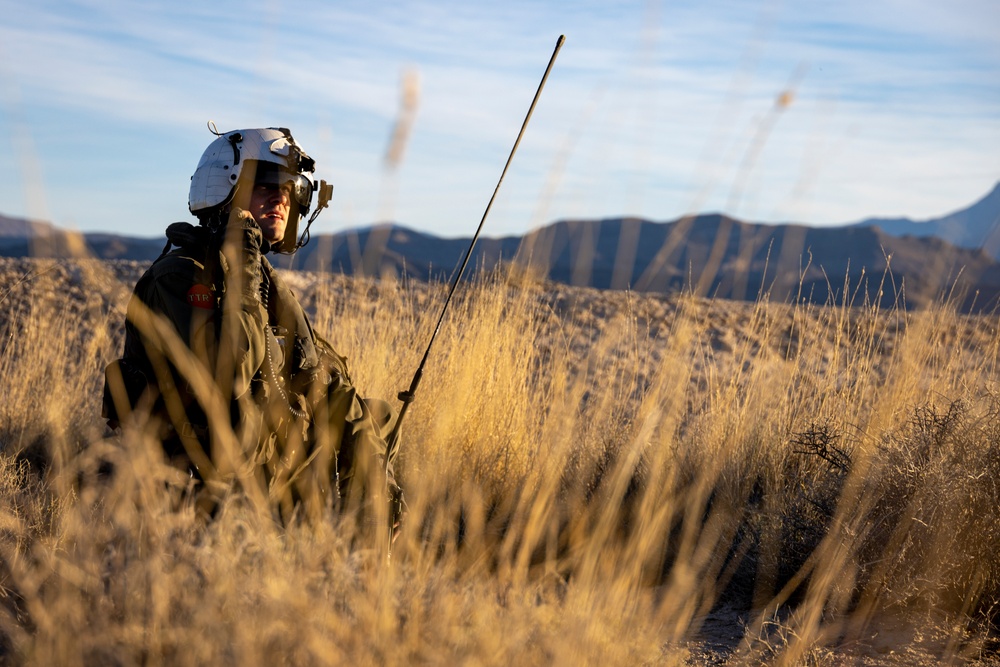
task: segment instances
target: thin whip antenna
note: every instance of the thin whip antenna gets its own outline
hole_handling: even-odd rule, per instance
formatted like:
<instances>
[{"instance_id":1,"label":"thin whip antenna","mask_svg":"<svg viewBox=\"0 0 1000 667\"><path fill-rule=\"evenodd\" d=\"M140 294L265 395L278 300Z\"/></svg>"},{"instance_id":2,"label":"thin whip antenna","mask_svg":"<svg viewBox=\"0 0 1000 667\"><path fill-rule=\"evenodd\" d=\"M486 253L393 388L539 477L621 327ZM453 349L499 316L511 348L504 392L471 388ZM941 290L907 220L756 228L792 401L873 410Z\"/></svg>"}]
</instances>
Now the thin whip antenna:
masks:
<instances>
[{"instance_id":1,"label":"thin whip antenna","mask_svg":"<svg viewBox=\"0 0 1000 667\"><path fill-rule=\"evenodd\" d=\"M410 404L414 399L416 391L422 378L423 370L434 342L440 330L450 302L469 262L476 244L503 180L521 140L557 56L565 40L565 35L560 35L521 127L493 193L485 210L459 270L455 275L431 337L418 367L412 379L408 390L399 393L398 397L402 404L394 426L386 441L387 445L385 464L387 472L389 463L398 447L401 424Z\"/></svg>"}]
</instances>

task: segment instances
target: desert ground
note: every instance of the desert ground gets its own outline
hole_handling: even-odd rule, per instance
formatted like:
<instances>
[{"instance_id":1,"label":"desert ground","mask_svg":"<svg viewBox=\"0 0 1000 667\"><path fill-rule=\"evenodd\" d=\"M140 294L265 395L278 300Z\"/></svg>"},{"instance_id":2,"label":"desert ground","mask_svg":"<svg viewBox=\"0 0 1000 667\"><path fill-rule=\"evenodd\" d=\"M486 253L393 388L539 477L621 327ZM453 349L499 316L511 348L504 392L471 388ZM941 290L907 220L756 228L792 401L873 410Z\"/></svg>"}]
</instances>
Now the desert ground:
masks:
<instances>
[{"instance_id":1,"label":"desert ground","mask_svg":"<svg viewBox=\"0 0 1000 667\"><path fill-rule=\"evenodd\" d=\"M125 307L141 263L0 258L0 665L337 665L341 664L598 665L999 665L1000 555L1000 337L995 316L957 314L946 295L924 310L886 309L852 299L848 284L835 304L756 303L578 288L502 272L479 276L460 288L429 359L420 390L407 418L397 474L407 492L409 512L392 550L352 517L336 512L277 521L266 491L245 478L228 488L213 519L199 514L189 480L165 464L148 425L138 419L111 433L100 416L104 366L121 353ZM446 285L290 271L283 275L309 311L315 328L347 358L361 395L390 399L408 386L435 324Z\"/></svg>"}]
</instances>

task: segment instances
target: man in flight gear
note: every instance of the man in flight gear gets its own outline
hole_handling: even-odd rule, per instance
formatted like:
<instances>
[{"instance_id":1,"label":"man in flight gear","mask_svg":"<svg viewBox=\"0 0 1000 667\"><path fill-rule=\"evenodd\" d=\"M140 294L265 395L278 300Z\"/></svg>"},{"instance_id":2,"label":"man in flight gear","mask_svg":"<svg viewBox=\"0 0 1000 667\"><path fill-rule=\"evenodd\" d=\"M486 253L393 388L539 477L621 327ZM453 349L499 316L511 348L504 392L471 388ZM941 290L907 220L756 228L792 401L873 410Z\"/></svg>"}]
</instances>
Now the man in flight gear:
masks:
<instances>
[{"instance_id":1,"label":"man in flight gear","mask_svg":"<svg viewBox=\"0 0 1000 667\"><path fill-rule=\"evenodd\" d=\"M138 281L128 307L123 357L107 366L103 412L114 429L134 414L150 414L158 425L166 459L189 472L211 498L239 478L256 477L278 513L286 520L299 505L314 518L328 506L388 506L388 518L396 523L402 508L402 495L395 482L392 463L396 451L388 451L384 436L389 433L394 415L385 401L358 398L344 358L313 330L300 304L265 256L271 252L291 254L307 242L309 227L329 200L333 187L313 179L315 164L283 127L222 132L206 149L191 179L189 206L200 225L179 222L168 225L165 250ZM315 192L320 202L299 238L299 220L309 214Z\"/></svg>"}]
</instances>

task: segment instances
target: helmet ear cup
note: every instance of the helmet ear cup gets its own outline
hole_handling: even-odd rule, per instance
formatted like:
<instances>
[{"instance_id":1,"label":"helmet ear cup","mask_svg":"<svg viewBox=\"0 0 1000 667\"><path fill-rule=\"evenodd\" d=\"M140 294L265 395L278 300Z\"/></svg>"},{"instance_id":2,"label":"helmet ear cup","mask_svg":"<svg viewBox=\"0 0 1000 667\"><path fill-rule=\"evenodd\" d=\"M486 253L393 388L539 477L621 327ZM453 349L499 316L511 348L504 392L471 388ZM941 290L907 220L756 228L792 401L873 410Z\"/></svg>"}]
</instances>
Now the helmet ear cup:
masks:
<instances>
[{"instance_id":1,"label":"helmet ear cup","mask_svg":"<svg viewBox=\"0 0 1000 667\"><path fill-rule=\"evenodd\" d=\"M228 204L228 208L238 208L249 211L252 192L256 174L256 162L252 161L246 161L232 190Z\"/></svg>"}]
</instances>

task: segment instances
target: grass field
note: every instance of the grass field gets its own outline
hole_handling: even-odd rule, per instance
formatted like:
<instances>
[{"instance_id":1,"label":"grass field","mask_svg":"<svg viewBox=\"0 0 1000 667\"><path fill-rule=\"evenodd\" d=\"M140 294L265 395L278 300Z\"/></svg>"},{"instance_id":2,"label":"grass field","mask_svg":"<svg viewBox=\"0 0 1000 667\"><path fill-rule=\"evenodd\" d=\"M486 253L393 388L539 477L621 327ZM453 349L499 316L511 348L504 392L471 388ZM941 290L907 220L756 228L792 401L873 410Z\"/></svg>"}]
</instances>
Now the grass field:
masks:
<instances>
[{"instance_id":1,"label":"grass field","mask_svg":"<svg viewBox=\"0 0 1000 667\"><path fill-rule=\"evenodd\" d=\"M738 302L606 292L540 283L523 276L485 275L459 292L429 360L417 400L408 414L398 472L411 509L391 556L347 516L278 526L258 490L234 487L214 521L199 520L179 474L161 462L156 444L137 427L106 439L99 408L104 365L120 354L124 306L141 266L125 263L1 260L0 302L0 664L61 665L359 665L935 664L939 662L995 664L1000 596L1000 338L995 317L957 315L944 297L924 311L882 310L864 303L818 305ZM409 384L445 294L444 286L310 274L286 274L322 331L348 359L361 394L390 399Z\"/></svg>"}]
</instances>

